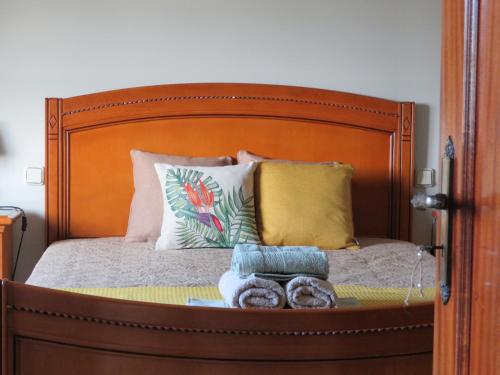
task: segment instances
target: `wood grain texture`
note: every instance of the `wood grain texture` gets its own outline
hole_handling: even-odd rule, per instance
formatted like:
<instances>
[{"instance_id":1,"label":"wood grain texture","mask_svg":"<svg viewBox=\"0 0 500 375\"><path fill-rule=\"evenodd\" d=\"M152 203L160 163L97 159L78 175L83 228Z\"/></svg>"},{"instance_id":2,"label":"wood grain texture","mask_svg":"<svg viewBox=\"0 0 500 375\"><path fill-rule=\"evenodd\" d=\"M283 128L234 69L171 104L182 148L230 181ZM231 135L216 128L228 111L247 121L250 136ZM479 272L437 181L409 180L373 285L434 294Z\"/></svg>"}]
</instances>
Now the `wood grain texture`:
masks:
<instances>
[{"instance_id":1,"label":"wood grain texture","mask_svg":"<svg viewBox=\"0 0 500 375\"><path fill-rule=\"evenodd\" d=\"M410 235L410 197L412 193L413 177L414 104L324 90L295 87L251 84L188 84L155 86L113 91L63 99L47 99L47 203L48 242L63 238L120 235L125 233L133 187L129 152L132 148L164 153L201 156L216 155L235 155L240 148L271 157L313 161L337 160L354 164L353 195L356 234L407 239Z\"/></svg>"},{"instance_id":2,"label":"wood grain texture","mask_svg":"<svg viewBox=\"0 0 500 375\"><path fill-rule=\"evenodd\" d=\"M500 291L500 259L500 253L497 248L500 214L498 148L500 141L499 133L500 71L498 63L500 56L499 44L500 40L500 3L493 1L471 1L460 2L444 1L442 93L441 107L443 144L449 134L455 142L456 154L453 202L452 283L452 297L447 307L436 303L436 317L434 374L496 374L500 372Z\"/></svg>"},{"instance_id":3,"label":"wood grain texture","mask_svg":"<svg viewBox=\"0 0 500 375\"><path fill-rule=\"evenodd\" d=\"M346 93L296 87L244 84L191 84L155 86L106 92L65 99L46 100L47 184L47 242L68 238L124 234L132 190L129 150L134 148L157 152L200 156L234 154L240 149L246 149L269 157L314 161L339 160L353 164L356 170L353 186L355 220L358 234L373 235L407 239L410 232L410 204L413 182L414 105ZM52 374L83 373L178 373L187 371L194 374L276 373L401 374L429 374L432 362L433 304L363 309L343 309L323 311L289 310L272 311L196 308L123 301L61 292L4 281L2 285L3 354L3 375L47 372Z\"/></svg>"},{"instance_id":4,"label":"wood grain texture","mask_svg":"<svg viewBox=\"0 0 500 375\"><path fill-rule=\"evenodd\" d=\"M120 374L133 374L138 368L166 371L189 369L191 374L220 373L248 373L253 370L268 374L289 370L291 374L317 373L364 374L396 374L401 372L413 374L430 374L432 359L432 325L433 305L428 303L404 307L360 309L316 310L270 310L198 308L125 301L69 293L4 281L2 288L4 299L2 313L7 316L6 333L7 347L16 349L7 359L9 369L17 368L20 374L31 374L47 366L50 374L85 373L110 373L112 367L121 369Z\"/></svg>"},{"instance_id":5,"label":"wood grain texture","mask_svg":"<svg viewBox=\"0 0 500 375\"><path fill-rule=\"evenodd\" d=\"M45 196L45 209L46 221L51 224L46 226L46 242L50 242L55 239L59 238L59 233L61 233L60 222L59 217L63 215L60 211L61 206L59 202L64 198L59 194L63 191L60 187L61 181L58 173L62 169L60 163L62 159L59 157L60 153L60 146L59 137L61 124L60 117L60 99L46 99L45 104L46 143L45 154L45 179L46 183Z\"/></svg>"},{"instance_id":6,"label":"wood grain texture","mask_svg":"<svg viewBox=\"0 0 500 375\"><path fill-rule=\"evenodd\" d=\"M198 374L202 375L225 374L252 375L256 373L264 375L269 374L309 374L313 372L320 375L343 374L398 375L402 373L409 375L419 375L425 373L430 373L430 354L422 354L389 358L363 359L354 361L348 360L326 361L311 364L307 361L253 361L245 360L239 361L196 359L188 360L184 358L149 356L116 352L104 352L86 348L77 348L66 345L60 345L49 342L34 340L21 339L16 340L16 351L19 359L24 359L19 375L52 374L58 373L60 368L72 368L71 375L82 375L93 374L108 375L119 374L123 375L143 373L148 374ZM80 363L78 367L74 369L73 363Z\"/></svg>"},{"instance_id":7,"label":"wood grain texture","mask_svg":"<svg viewBox=\"0 0 500 375\"><path fill-rule=\"evenodd\" d=\"M2 280L11 279L12 275L13 255L14 255L13 246L13 228L17 221L21 218L21 214L16 211L11 211L7 213L0 215L0 272ZM9 356L11 348L7 344L6 338L7 334L6 325L7 327L7 314L4 313L4 309L2 309L0 316L2 326L1 337L1 345L2 351L0 365L1 374L7 373L7 359ZM6 303L5 294L0 293L0 297L2 301L2 305Z\"/></svg>"},{"instance_id":8,"label":"wood grain texture","mask_svg":"<svg viewBox=\"0 0 500 375\"><path fill-rule=\"evenodd\" d=\"M13 229L16 222L20 217L20 213L13 211L8 213L0 215L0 274L2 279L10 279L12 275L13 255L14 255L13 244Z\"/></svg>"},{"instance_id":9,"label":"wood grain texture","mask_svg":"<svg viewBox=\"0 0 500 375\"><path fill-rule=\"evenodd\" d=\"M6 278L10 279L12 272L13 251L12 236L12 226L9 224L0 224L0 273L2 278Z\"/></svg>"},{"instance_id":10,"label":"wood grain texture","mask_svg":"<svg viewBox=\"0 0 500 375\"><path fill-rule=\"evenodd\" d=\"M500 1L481 1L479 10L480 24L479 31L477 97L477 132L476 136L477 146L475 164L476 170L475 175L473 264L470 351L470 374L492 375L500 373L500 251L498 246L500 237L500 104Z\"/></svg>"},{"instance_id":11,"label":"wood grain texture","mask_svg":"<svg viewBox=\"0 0 500 375\"><path fill-rule=\"evenodd\" d=\"M436 303L434 341L434 374L456 374L463 370L458 361L459 356L466 355L467 349L462 347L464 335L463 329L467 329L464 313L467 307L462 296L469 296L468 285L463 283L469 276L469 271L466 265L471 253L471 239L472 230L470 223L473 192L467 180L467 173L471 165L474 144L470 140L471 132L470 122L466 115L468 104L464 81L464 73L467 69L466 42L464 38L466 2L458 2L450 0L443 0L443 7L441 86L441 145L440 150L444 150L448 137L452 138L455 147L454 176L452 183L453 210L453 227L451 244L452 254L452 261L451 297L447 305Z\"/></svg>"},{"instance_id":12,"label":"wood grain texture","mask_svg":"<svg viewBox=\"0 0 500 375\"><path fill-rule=\"evenodd\" d=\"M414 166L413 162L414 158L414 146L413 142L415 129L413 125L415 122L415 116L414 105L411 103L403 103L401 106L401 115L400 119L401 125L401 135L400 139L401 155L400 179L401 183L399 196L396 194L395 201L399 208L396 212L397 216L398 230L398 234L397 238L404 239L411 239L411 219L412 215L411 208L406 202L410 202L413 194L414 178Z\"/></svg>"}]
</instances>

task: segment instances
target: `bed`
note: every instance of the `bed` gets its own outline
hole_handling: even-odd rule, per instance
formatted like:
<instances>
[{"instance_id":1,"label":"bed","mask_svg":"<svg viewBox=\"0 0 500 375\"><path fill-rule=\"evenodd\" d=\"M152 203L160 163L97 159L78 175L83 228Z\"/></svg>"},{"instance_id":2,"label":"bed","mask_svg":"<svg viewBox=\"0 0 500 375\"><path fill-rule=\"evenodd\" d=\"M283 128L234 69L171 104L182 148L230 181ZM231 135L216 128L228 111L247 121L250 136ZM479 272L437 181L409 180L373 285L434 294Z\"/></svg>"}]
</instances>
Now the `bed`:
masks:
<instances>
[{"instance_id":1,"label":"bed","mask_svg":"<svg viewBox=\"0 0 500 375\"><path fill-rule=\"evenodd\" d=\"M124 251L120 238L126 229L130 199L133 192L129 153L133 148L179 155L235 155L238 150L246 149L274 158L312 161L341 160L354 166L353 201L356 234L361 238L366 262L377 269L376 262L387 266L376 247L401 246L407 252L393 252L399 259L395 280L383 267L379 277L363 281L366 287L403 286L412 265L414 246L404 241L410 239L414 105L351 94L309 88L246 84L187 84L135 88L46 101L46 212L48 249L26 285L6 280L2 282L2 369L4 374L67 373L184 373L209 374L216 373L249 374L257 371L267 374L333 373L408 374L432 373L433 298L406 306L400 300L320 311L288 310L270 311L197 307L176 305L158 289L160 301L137 295L137 289L152 285L137 266L127 270L127 256L112 256ZM220 272L218 263L211 262L197 283L183 276L169 282L169 288L182 288L181 298L185 298L186 288L207 287ZM113 285L109 280L120 280L105 264L100 283L93 255L96 244L112 250L108 255L112 265L120 258L125 262L114 270L125 275L123 281ZM332 268L353 261L347 251L331 259ZM111 286L120 289L118 294L102 292L97 297L95 290ZM226 248L213 251L221 259L229 256ZM160 255L177 258L175 263L182 263L180 253ZM72 276L63 277L54 264L58 265ZM425 268L433 268L433 259L426 258ZM159 256L151 249L141 249L152 257ZM432 286L433 278L426 275L425 286Z\"/></svg>"},{"instance_id":2,"label":"bed","mask_svg":"<svg viewBox=\"0 0 500 375\"><path fill-rule=\"evenodd\" d=\"M30 285L101 296L140 301L184 305L189 298L209 300L223 300L216 287L221 276L228 268L233 254L231 248L198 248L178 250L154 250L154 242L126 242L120 236L94 239L74 239L55 242L49 246L26 282ZM374 238L360 238L360 251L336 250L326 251L330 267L330 280L340 298L355 298L355 306L403 305L409 288L412 271L417 261L415 244L404 241ZM432 301L434 294L434 258L429 255L422 259L422 297L417 288L411 290L409 304Z\"/></svg>"}]
</instances>

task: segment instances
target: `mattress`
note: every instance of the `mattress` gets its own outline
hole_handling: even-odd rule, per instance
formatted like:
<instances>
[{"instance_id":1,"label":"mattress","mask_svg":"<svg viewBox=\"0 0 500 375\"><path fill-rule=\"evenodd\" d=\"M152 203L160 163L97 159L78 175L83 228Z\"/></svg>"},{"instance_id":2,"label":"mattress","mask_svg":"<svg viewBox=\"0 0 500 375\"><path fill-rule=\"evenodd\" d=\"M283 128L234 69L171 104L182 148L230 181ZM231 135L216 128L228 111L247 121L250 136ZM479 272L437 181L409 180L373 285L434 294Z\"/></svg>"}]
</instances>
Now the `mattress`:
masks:
<instances>
[{"instance_id":1,"label":"mattress","mask_svg":"<svg viewBox=\"0 0 500 375\"><path fill-rule=\"evenodd\" d=\"M93 288L161 286L175 286L192 287L217 285L219 278L229 267L233 249L192 249L155 251L153 243L132 243L124 241L119 237L92 239L74 239L55 242L47 248L28 279L26 284L52 288ZM405 288L409 286L411 274L417 260L415 245L408 242L386 239L360 238L361 250L337 250L327 251L330 267L329 281L334 285L354 285L372 288ZM423 272L422 277L423 287L434 287L434 257L425 255L422 262Z\"/></svg>"}]
</instances>

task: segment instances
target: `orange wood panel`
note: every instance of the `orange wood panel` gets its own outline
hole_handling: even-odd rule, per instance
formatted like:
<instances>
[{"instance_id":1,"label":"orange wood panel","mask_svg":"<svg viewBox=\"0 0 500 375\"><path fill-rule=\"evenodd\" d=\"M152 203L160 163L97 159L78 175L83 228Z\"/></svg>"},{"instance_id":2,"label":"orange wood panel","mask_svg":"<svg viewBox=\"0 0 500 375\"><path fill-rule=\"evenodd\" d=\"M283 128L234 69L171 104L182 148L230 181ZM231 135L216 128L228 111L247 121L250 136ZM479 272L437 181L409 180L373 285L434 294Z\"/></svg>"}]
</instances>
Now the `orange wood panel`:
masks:
<instances>
[{"instance_id":1,"label":"orange wood panel","mask_svg":"<svg viewBox=\"0 0 500 375\"><path fill-rule=\"evenodd\" d=\"M60 164L61 160L59 151L60 145L59 137L61 125L60 106L61 100L50 100L46 99L45 104L46 137L45 176L46 186L47 184L45 201L46 211L46 221L51 224L46 226L46 240L50 239L59 238L60 229L62 214L60 211L61 207L60 201L62 200L60 194L63 191L60 188L61 181L60 176Z\"/></svg>"},{"instance_id":2,"label":"orange wood panel","mask_svg":"<svg viewBox=\"0 0 500 375\"><path fill-rule=\"evenodd\" d=\"M0 278L3 279L5 278L10 279L12 275L12 270L14 251L13 246L13 228L17 220L21 217L19 213L14 211L4 215L0 214Z\"/></svg>"},{"instance_id":3,"label":"orange wood panel","mask_svg":"<svg viewBox=\"0 0 500 375\"><path fill-rule=\"evenodd\" d=\"M248 84L187 84L155 86L112 91L64 99L48 99L47 104L47 186L46 191L48 242L69 237L120 235L125 233L132 187L129 153L131 148L185 155L233 155L241 148L272 157L318 161L334 159L352 163L356 169L353 191L355 197L354 210L357 234L409 239L410 213L409 198L412 191L413 167L412 163L414 122L412 103L400 103L382 99L332 91L297 87Z\"/></svg>"},{"instance_id":4,"label":"orange wood panel","mask_svg":"<svg viewBox=\"0 0 500 375\"><path fill-rule=\"evenodd\" d=\"M12 237L12 226L9 224L0 224L0 269L1 279L6 278L10 279L12 274L13 250Z\"/></svg>"},{"instance_id":5,"label":"orange wood panel","mask_svg":"<svg viewBox=\"0 0 500 375\"><path fill-rule=\"evenodd\" d=\"M268 157L313 161L337 160L354 165L353 194L355 225L358 234L389 237L391 213L390 178L391 143L392 133L344 126L337 124L255 118L196 118L161 120L130 123L71 132L69 138L70 145L68 163L70 172L69 179L69 220L68 235L72 237L89 237L125 234L130 202L133 190L130 150L135 148L162 153L206 156L215 155L235 155L239 149L248 149Z\"/></svg>"},{"instance_id":6,"label":"orange wood panel","mask_svg":"<svg viewBox=\"0 0 500 375\"><path fill-rule=\"evenodd\" d=\"M394 203L398 209L394 211L397 216L393 219L398 226L398 238L407 239L411 239L411 218L412 216L411 207L404 203L410 201L413 193L414 179L414 166L413 162L414 152L414 147L413 142L415 129L412 125L415 121L415 112L412 103L403 103L401 106L401 133L400 137L401 157L400 169L398 170L400 183L400 190L399 194L394 194Z\"/></svg>"}]
</instances>

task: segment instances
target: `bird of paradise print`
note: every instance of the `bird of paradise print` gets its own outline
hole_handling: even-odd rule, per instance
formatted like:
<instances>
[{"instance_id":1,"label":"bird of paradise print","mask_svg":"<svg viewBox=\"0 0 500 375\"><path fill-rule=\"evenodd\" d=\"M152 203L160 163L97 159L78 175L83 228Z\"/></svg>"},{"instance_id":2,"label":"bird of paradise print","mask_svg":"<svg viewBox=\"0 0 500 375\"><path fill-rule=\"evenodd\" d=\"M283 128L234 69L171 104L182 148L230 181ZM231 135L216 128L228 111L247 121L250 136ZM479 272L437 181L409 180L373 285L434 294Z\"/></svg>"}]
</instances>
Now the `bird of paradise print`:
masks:
<instances>
[{"instance_id":1,"label":"bird of paradise print","mask_svg":"<svg viewBox=\"0 0 500 375\"><path fill-rule=\"evenodd\" d=\"M255 219L255 212L253 195L245 196L242 186L235 188L230 191L224 191L217 182L210 176L205 176L203 172L187 168L174 168L167 170L165 190L166 197L172 211L177 218L176 225L176 232L178 244L183 248L204 247L232 247L236 244L248 242L255 243L259 242Z\"/></svg>"},{"instance_id":2,"label":"bird of paradise print","mask_svg":"<svg viewBox=\"0 0 500 375\"><path fill-rule=\"evenodd\" d=\"M210 210L212 207L214 199L214 193L206 188L202 181L199 181L199 189L201 192L201 197L192 185L187 182L184 187L187 194L188 199L198 212L198 220L202 223L208 226L214 225L219 232L222 233L223 229L218 217L210 213Z\"/></svg>"}]
</instances>

